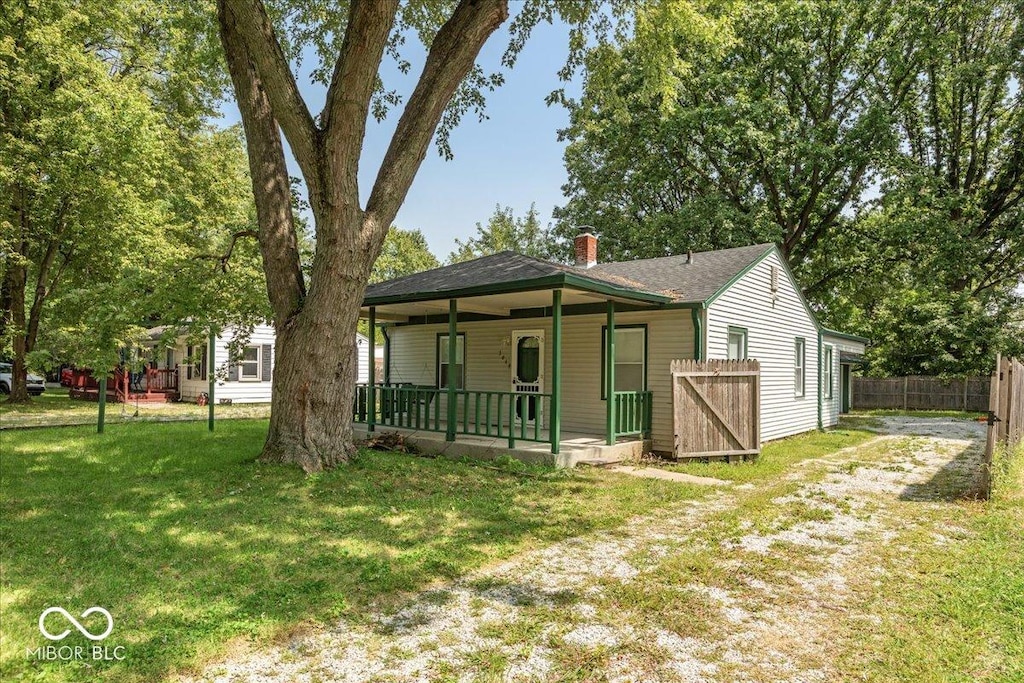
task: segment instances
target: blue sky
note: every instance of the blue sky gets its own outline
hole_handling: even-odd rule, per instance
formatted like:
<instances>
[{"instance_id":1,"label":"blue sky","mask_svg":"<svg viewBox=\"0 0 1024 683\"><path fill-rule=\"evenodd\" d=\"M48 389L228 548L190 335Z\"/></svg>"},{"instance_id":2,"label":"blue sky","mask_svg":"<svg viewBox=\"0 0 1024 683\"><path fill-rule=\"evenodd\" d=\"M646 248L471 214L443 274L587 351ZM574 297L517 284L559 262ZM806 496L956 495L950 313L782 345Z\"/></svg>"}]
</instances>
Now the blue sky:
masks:
<instances>
[{"instance_id":1,"label":"blue sky","mask_svg":"<svg viewBox=\"0 0 1024 683\"><path fill-rule=\"evenodd\" d=\"M544 97L560 85L555 72L566 62L568 27L543 24L536 27L515 68L506 74L505 85L488 95L487 120L480 122L469 114L450 137L455 160L445 161L432 146L394 223L402 228L423 230L432 251L443 260L453 248L455 238L464 239L474 233L476 222L485 223L497 204L511 206L518 217L535 202L543 222L549 222L552 208L563 203L561 188L566 179L562 156L565 145L557 141L557 131L568 123L567 112L560 106L547 107ZM384 122L369 121L360 170L360 189L365 202L401 111L400 106ZM414 64L408 77L388 70L389 62L385 59L386 86L405 94L410 93L419 75L424 53L411 39L403 55ZM499 70L500 60L508 41L507 26L495 34L485 46L478 62L488 73ZM321 110L325 95L323 87L302 77L299 84L311 112L315 114ZM240 119L233 99L223 107L224 124L234 124ZM565 86L571 97L578 92L578 82ZM291 174L300 175L290 158Z\"/></svg>"}]
</instances>

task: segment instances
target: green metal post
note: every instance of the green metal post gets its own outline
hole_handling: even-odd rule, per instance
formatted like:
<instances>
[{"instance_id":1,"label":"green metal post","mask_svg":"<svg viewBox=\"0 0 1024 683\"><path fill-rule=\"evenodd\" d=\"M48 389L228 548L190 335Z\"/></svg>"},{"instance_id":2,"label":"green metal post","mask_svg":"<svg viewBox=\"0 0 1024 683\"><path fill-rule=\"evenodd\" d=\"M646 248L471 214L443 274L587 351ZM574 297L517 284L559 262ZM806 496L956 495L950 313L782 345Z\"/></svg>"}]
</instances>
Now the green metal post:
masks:
<instances>
[{"instance_id":1,"label":"green metal post","mask_svg":"<svg viewBox=\"0 0 1024 683\"><path fill-rule=\"evenodd\" d=\"M448 349L447 398L447 413L446 440L450 442L455 440L456 423L457 417L456 389L454 373L457 362L457 300L451 299L449 303Z\"/></svg>"},{"instance_id":2,"label":"green metal post","mask_svg":"<svg viewBox=\"0 0 1024 683\"><path fill-rule=\"evenodd\" d=\"M368 383L367 430L371 432L375 431L375 414L376 404L375 381L375 340L376 324L375 307L371 306L369 309L368 326L369 330L368 353L368 375L369 385Z\"/></svg>"},{"instance_id":3,"label":"green metal post","mask_svg":"<svg viewBox=\"0 0 1024 683\"><path fill-rule=\"evenodd\" d=\"M559 288L552 291L552 376L550 422L551 454L558 454L560 449L560 427L562 356L562 292Z\"/></svg>"},{"instance_id":4,"label":"green metal post","mask_svg":"<svg viewBox=\"0 0 1024 683\"><path fill-rule=\"evenodd\" d=\"M692 323L694 334L694 347L693 354L694 360L700 361L703 360L703 319L701 314L701 310L694 307L691 311Z\"/></svg>"},{"instance_id":5,"label":"green metal post","mask_svg":"<svg viewBox=\"0 0 1024 683\"><path fill-rule=\"evenodd\" d=\"M211 331L209 336L207 369L208 377L208 428L210 432L214 432L215 406L215 349L216 335Z\"/></svg>"},{"instance_id":6,"label":"green metal post","mask_svg":"<svg viewBox=\"0 0 1024 683\"><path fill-rule=\"evenodd\" d=\"M107 384L107 378L105 375L99 379L98 411L97 433L104 433Z\"/></svg>"},{"instance_id":7,"label":"green metal post","mask_svg":"<svg viewBox=\"0 0 1024 683\"><path fill-rule=\"evenodd\" d=\"M606 368L607 390L606 419L607 445L613 445L616 439L614 419L615 415L615 397L614 393L615 381L614 375L615 351L615 315L614 302L610 300L607 303L607 315Z\"/></svg>"}]
</instances>

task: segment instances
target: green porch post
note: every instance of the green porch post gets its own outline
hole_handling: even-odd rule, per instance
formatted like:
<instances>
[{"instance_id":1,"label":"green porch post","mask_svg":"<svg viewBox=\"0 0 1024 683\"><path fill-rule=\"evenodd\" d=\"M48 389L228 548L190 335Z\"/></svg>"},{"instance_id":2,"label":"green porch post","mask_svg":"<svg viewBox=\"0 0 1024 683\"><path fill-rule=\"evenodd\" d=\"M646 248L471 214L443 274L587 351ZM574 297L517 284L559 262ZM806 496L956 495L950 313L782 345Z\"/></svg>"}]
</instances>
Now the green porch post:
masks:
<instances>
[{"instance_id":1,"label":"green porch post","mask_svg":"<svg viewBox=\"0 0 1024 683\"><path fill-rule=\"evenodd\" d=\"M368 339L368 383L367 429L369 433L375 431L375 410L376 406L375 379L375 334L376 322L375 307L369 307L368 326L369 330Z\"/></svg>"},{"instance_id":2,"label":"green porch post","mask_svg":"<svg viewBox=\"0 0 1024 683\"><path fill-rule=\"evenodd\" d=\"M216 359L215 350L216 335L211 331L209 336L208 355L208 381L209 385L208 390L208 431L214 432L215 404L215 357Z\"/></svg>"},{"instance_id":3,"label":"green porch post","mask_svg":"<svg viewBox=\"0 0 1024 683\"><path fill-rule=\"evenodd\" d=\"M446 440L452 443L455 439L457 414L456 386L454 378L457 361L457 300L451 299L449 303L448 346L447 400L447 413Z\"/></svg>"},{"instance_id":4,"label":"green porch post","mask_svg":"<svg viewBox=\"0 0 1024 683\"><path fill-rule=\"evenodd\" d=\"M614 375L615 351L615 303L610 299L607 303L607 312L606 369L605 373L607 382L606 424L607 444L612 445L616 442L615 423L615 397L614 393L615 381Z\"/></svg>"},{"instance_id":5,"label":"green porch post","mask_svg":"<svg viewBox=\"0 0 1024 683\"><path fill-rule=\"evenodd\" d=\"M550 428L551 454L558 454L560 449L561 380L562 368L562 290L556 288L552 293L552 374Z\"/></svg>"},{"instance_id":6,"label":"green porch post","mask_svg":"<svg viewBox=\"0 0 1024 683\"><path fill-rule=\"evenodd\" d=\"M107 383L107 378L105 374L99 380L97 433L103 433L105 424L105 414Z\"/></svg>"}]
</instances>

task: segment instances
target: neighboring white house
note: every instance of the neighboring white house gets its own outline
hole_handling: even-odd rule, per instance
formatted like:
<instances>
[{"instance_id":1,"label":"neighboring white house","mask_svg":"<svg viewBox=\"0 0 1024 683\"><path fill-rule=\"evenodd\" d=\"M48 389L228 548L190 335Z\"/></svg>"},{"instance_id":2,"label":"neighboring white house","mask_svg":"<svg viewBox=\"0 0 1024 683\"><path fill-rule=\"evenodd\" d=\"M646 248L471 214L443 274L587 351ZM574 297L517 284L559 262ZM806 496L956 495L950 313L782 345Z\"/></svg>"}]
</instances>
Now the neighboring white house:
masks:
<instances>
[{"instance_id":1,"label":"neighboring white house","mask_svg":"<svg viewBox=\"0 0 1024 683\"><path fill-rule=\"evenodd\" d=\"M271 325L261 324L253 329L238 361L230 362L228 346L236 334L230 327L215 338L215 371L218 378L215 390L215 400L230 399L232 403L261 403L271 401L272 376L275 364L275 332ZM178 392L180 400L193 402L209 391L209 376L207 344L188 345L186 337L181 336L175 345L158 352L157 364L160 369L177 370ZM369 377L368 341L364 335L356 334L358 362L358 382L366 382Z\"/></svg>"},{"instance_id":2,"label":"neighboring white house","mask_svg":"<svg viewBox=\"0 0 1024 683\"><path fill-rule=\"evenodd\" d=\"M576 267L505 252L372 285L366 291L362 316L373 314L386 328L382 425L413 415L421 430L448 430L446 415L455 415L458 434L507 435L510 420L534 430L534 441L546 441L544 433L556 413L563 434L615 436L641 433L651 440L653 451L673 451L672 359L757 359L760 364L761 437L763 442L837 423L848 390L850 368L861 358L867 339L824 329L816 320L778 248L771 244L624 262L598 263L596 237L584 234L576 239ZM608 430L606 327L614 310L615 343L614 372L617 409L628 411L619 428ZM558 301L562 397L551 396L555 334L554 303ZM453 414L447 412L447 378L455 377L458 405ZM449 332L453 309L456 329L455 367L450 369ZM515 398L514 416L496 404L499 392ZM634 408L647 425L633 421ZM532 392L537 398L518 398Z\"/></svg>"}]
</instances>

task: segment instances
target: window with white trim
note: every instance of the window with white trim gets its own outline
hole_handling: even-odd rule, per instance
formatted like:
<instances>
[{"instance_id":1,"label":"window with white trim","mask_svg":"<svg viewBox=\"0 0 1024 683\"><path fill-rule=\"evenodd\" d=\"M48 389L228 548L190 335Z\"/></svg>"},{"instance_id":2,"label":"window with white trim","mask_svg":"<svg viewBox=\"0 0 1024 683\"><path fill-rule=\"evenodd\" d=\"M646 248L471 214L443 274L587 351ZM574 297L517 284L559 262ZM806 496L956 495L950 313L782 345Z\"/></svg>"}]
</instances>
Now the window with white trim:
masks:
<instances>
[{"instance_id":1,"label":"window with white trim","mask_svg":"<svg viewBox=\"0 0 1024 683\"><path fill-rule=\"evenodd\" d=\"M242 381L260 381L261 377L260 346L245 346L239 361L239 379Z\"/></svg>"},{"instance_id":2,"label":"window with white trim","mask_svg":"<svg viewBox=\"0 0 1024 683\"><path fill-rule=\"evenodd\" d=\"M796 338L794 346L794 392L796 397L803 397L805 394L805 381L806 343L803 338Z\"/></svg>"},{"instance_id":3,"label":"window with white trim","mask_svg":"<svg viewBox=\"0 0 1024 683\"><path fill-rule=\"evenodd\" d=\"M833 385L834 377L833 368L834 356L833 347L825 345L823 355L823 380L824 398L829 399L833 399Z\"/></svg>"},{"instance_id":4,"label":"window with white trim","mask_svg":"<svg viewBox=\"0 0 1024 683\"><path fill-rule=\"evenodd\" d=\"M457 333L456 340L456 365L453 371L449 369L449 335L445 334L438 335L437 348L437 388L447 388L449 376L454 377L455 388L462 390L465 386L465 333Z\"/></svg>"},{"instance_id":5,"label":"window with white trim","mask_svg":"<svg viewBox=\"0 0 1024 683\"><path fill-rule=\"evenodd\" d=\"M614 390L618 392L637 392L646 390L647 338L647 329L645 325L615 327ZM607 398L605 371L607 363L607 326L602 326L602 353L601 376L602 398Z\"/></svg>"},{"instance_id":6,"label":"window with white trim","mask_svg":"<svg viewBox=\"0 0 1024 683\"><path fill-rule=\"evenodd\" d=\"M744 328L730 326L728 329L727 360L743 360L747 359L747 330Z\"/></svg>"}]
</instances>

